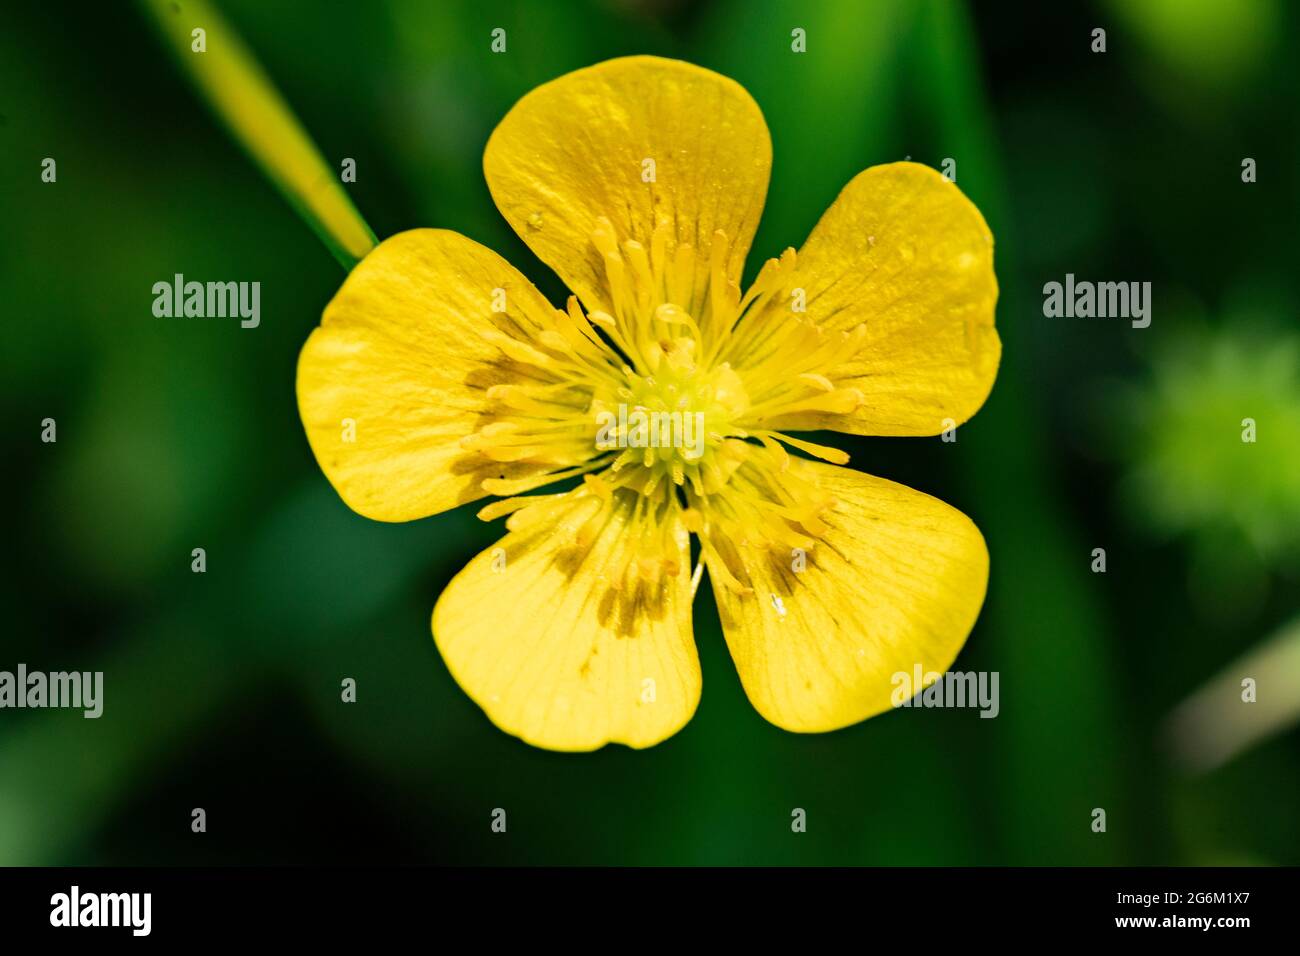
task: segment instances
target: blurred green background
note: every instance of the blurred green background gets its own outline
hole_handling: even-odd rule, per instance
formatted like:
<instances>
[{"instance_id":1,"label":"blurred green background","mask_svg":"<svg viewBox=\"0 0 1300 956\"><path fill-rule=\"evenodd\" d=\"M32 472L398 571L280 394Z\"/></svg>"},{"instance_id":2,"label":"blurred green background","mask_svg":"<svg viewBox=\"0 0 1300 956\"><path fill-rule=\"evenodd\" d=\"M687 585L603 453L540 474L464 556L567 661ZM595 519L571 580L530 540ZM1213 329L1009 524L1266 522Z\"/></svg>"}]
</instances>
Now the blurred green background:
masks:
<instances>
[{"instance_id":1,"label":"blurred green background","mask_svg":"<svg viewBox=\"0 0 1300 956\"><path fill-rule=\"evenodd\" d=\"M974 710L902 710L826 736L792 736L765 723L745 701L705 587L695 610L705 695L688 728L651 751L563 755L534 750L496 730L448 676L428 632L431 607L449 576L502 533L466 509L406 525L379 525L349 512L312 461L293 396L296 354L343 277L339 266L217 123L138 6L49 4L9 8L0 38L0 272L5 624L0 629L0 669L104 670L106 712L0 710L0 864L343 862L730 864L1300 864L1297 656L1300 564L1300 336L1297 329L1297 9L1277 0L1026 5L931 2L541 2L385 0L353 4L221 2L333 166L357 159L352 198L380 238L418 225L453 228L503 253L558 303L563 289L498 217L480 171L485 138L514 101L541 81L609 57L645 52L687 59L735 77L758 99L775 141L771 192L748 269L802 240L844 183L862 168L907 157L936 166L955 158L957 183L985 213L996 239L1004 362L991 399L952 445L929 440L849 440L855 466L948 500L982 527L993 559L988 604L954 669L1001 672L1001 716L982 721ZM262 324L153 318L151 286L173 275L262 282ZM1154 283L1153 324L1042 317L1042 285L1065 276ZM1259 704L1219 695L1189 716L1171 745L1168 716L1219 674L1259 679ZM1244 737L1197 761L1202 733L1241 725ZM342 678L357 679L358 703L340 703ZM508 834L490 833L494 807L508 810ZM489 52L493 28L507 29L508 53ZM207 549L207 574L190 573L193 547ZM42 158L57 159L58 183L40 182ZM208 833L191 833L191 808L207 810ZM57 419L58 443L39 441L45 417ZM1240 441L1244 417L1257 419L1258 443ZM794 807L808 811L807 833L790 832ZM1258 182L1242 183L1242 158L1257 160ZM807 30L807 53L791 53L793 28ZM1107 52L1090 51L1095 27L1107 30ZM1107 810L1106 833L1091 830L1093 808ZM1091 571L1095 547L1107 550L1106 573ZM1274 647L1245 672L1235 660Z\"/></svg>"}]
</instances>

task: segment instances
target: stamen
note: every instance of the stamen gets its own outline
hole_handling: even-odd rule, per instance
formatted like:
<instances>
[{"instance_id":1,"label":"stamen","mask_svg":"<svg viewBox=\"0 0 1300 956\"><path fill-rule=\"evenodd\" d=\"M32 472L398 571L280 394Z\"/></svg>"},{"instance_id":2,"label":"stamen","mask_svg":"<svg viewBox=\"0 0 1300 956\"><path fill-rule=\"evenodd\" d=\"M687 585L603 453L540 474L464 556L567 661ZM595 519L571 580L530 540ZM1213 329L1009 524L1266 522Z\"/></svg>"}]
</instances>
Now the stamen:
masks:
<instances>
[{"instance_id":1,"label":"stamen","mask_svg":"<svg viewBox=\"0 0 1300 956\"><path fill-rule=\"evenodd\" d=\"M845 452L788 435L768 425L785 415L851 415L865 400L860 390L844 383L845 369L867 340L865 325L846 332L824 330L788 307L798 258L792 248L765 264L744 294L728 269L733 245L721 230L711 236L703 288L697 288L697 249L676 241L674 221L661 216L648 236L620 236L609 218L600 218L590 238L604 268L605 294L588 308L571 296L564 310L494 317L484 336L502 352L502 378L483 392L488 406L478 428L460 442L465 451L514 468L519 476L483 479L482 490L506 497L478 511L483 521L505 516L511 531L548 521L565 541L586 549L617 514L626 531L606 573L611 587L628 595L665 575L681 574L681 527L700 540L700 558L720 585L738 594L751 594L746 555L814 548L829 529L824 517L836 501L817 486L789 449L839 465L849 461ZM582 476L583 483L567 494L526 495L543 485Z\"/></svg>"}]
</instances>

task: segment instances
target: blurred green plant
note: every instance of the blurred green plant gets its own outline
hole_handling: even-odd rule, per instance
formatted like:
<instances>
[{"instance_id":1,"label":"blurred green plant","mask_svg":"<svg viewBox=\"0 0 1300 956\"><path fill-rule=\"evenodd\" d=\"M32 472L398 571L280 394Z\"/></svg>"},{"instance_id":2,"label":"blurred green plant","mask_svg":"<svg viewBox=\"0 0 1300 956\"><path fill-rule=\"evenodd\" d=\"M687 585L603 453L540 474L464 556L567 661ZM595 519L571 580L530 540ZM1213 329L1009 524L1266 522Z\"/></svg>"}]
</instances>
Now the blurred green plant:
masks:
<instances>
[{"instance_id":1,"label":"blurred green plant","mask_svg":"<svg viewBox=\"0 0 1300 956\"><path fill-rule=\"evenodd\" d=\"M1287 624L1258 647L1230 665L1175 709L1167 722L1166 735L1176 758L1187 768L1198 773L1213 770L1262 740L1285 729L1300 720L1300 617Z\"/></svg>"},{"instance_id":2,"label":"blurred green plant","mask_svg":"<svg viewBox=\"0 0 1300 956\"><path fill-rule=\"evenodd\" d=\"M1265 561L1283 564L1300 554L1300 333L1273 329L1229 329L1184 333L1153 360L1151 383L1128 394L1131 427L1126 444L1131 464L1127 482L1139 514L1158 533L1190 536L1203 550L1214 551L1227 539L1243 542Z\"/></svg>"},{"instance_id":3,"label":"blurred green plant","mask_svg":"<svg viewBox=\"0 0 1300 956\"><path fill-rule=\"evenodd\" d=\"M1112 0L1106 5L1153 53L1183 77L1205 87L1239 83L1253 74L1266 59L1277 36L1282 12L1276 0L1142 0Z\"/></svg>"}]
</instances>

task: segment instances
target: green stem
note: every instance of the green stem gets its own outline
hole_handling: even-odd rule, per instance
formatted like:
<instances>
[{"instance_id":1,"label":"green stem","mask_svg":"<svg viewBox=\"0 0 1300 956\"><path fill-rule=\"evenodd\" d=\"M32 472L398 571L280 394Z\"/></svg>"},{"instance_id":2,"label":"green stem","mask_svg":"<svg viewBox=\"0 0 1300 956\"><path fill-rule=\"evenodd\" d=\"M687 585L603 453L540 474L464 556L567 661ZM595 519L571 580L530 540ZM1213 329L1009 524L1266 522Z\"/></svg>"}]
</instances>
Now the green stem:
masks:
<instances>
[{"instance_id":1,"label":"green stem","mask_svg":"<svg viewBox=\"0 0 1300 956\"><path fill-rule=\"evenodd\" d=\"M377 239L344 190L337 174L328 164L234 29L204 0L187 0L183 4L159 0L140 0L158 26L166 44L187 71L212 109L291 205L312 228L344 268L349 270L377 244Z\"/></svg>"}]
</instances>

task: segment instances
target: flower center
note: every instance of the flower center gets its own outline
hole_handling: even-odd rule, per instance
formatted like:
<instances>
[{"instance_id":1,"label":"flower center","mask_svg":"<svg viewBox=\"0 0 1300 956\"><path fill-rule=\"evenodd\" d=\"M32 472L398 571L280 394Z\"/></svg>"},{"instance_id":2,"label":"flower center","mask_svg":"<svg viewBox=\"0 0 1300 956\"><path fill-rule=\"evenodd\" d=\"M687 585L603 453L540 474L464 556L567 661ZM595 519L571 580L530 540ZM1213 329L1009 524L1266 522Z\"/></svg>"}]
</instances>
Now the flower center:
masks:
<instances>
[{"instance_id":1,"label":"flower center","mask_svg":"<svg viewBox=\"0 0 1300 956\"><path fill-rule=\"evenodd\" d=\"M725 477L716 473L720 465L719 450L727 440L746 435L736 424L748 409L749 401L739 376L726 363L713 368L701 368L697 363L698 341L691 336L646 343L643 350L644 365L639 371L627 365L622 368L623 384L600 387L594 395L591 408L597 452L617 451L609 472L613 482L651 496L664 481L679 486L689 483L702 491L706 481L714 482Z\"/></svg>"},{"instance_id":2,"label":"flower center","mask_svg":"<svg viewBox=\"0 0 1300 956\"><path fill-rule=\"evenodd\" d=\"M860 348L866 329L828 333L773 303L788 292L796 261L793 249L767 263L744 296L726 271L727 236L714 233L708 263L699 263L691 245L671 245L671 224L661 221L646 246L630 238L620 243L609 220L601 220L591 239L604 264L607 294L584 309L573 296L565 310L498 320L502 335L490 335L504 354L503 382L486 390L495 407L462 445L502 463L503 477L483 480L484 491L513 496L562 478L584 476L584 484L572 498L563 493L505 500L484 507L481 518L511 515L511 529L579 502L632 508L641 523L640 568L653 576L677 565L668 516L679 513L685 528L696 535L723 585L740 593L751 590L740 551L781 553L812 548L828 529L823 517L835 502L784 446L839 465L848 462L843 452L794 438L765 424L775 413L848 414L864 400L858 389L839 387L819 370L836 367ZM744 319L744 335L733 334Z\"/></svg>"}]
</instances>

